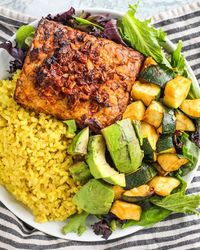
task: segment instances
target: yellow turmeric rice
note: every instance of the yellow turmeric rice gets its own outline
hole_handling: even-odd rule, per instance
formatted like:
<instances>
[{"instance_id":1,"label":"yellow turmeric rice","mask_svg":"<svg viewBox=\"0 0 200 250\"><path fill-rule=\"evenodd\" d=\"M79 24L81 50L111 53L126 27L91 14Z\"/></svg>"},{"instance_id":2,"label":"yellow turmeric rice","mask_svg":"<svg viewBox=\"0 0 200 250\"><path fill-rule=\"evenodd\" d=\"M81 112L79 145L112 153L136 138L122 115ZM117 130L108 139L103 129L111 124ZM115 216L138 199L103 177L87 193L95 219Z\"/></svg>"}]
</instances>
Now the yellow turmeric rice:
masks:
<instances>
[{"instance_id":1,"label":"yellow turmeric rice","mask_svg":"<svg viewBox=\"0 0 200 250\"><path fill-rule=\"evenodd\" d=\"M66 133L66 127L62 122L55 119L50 116L43 114L38 114L26 110L22 107L16 104L13 98L13 94L20 71L17 71L12 80L4 80L0 81L0 183L19 201L28 206L34 215L37 222L43 222L55 220L64 220L78 210L71 200L78 188L78 186L69 175L69 168L72 163L71 157L67 155L66 150L70 140L65 137Z\"/></svg>"}]
</instances>

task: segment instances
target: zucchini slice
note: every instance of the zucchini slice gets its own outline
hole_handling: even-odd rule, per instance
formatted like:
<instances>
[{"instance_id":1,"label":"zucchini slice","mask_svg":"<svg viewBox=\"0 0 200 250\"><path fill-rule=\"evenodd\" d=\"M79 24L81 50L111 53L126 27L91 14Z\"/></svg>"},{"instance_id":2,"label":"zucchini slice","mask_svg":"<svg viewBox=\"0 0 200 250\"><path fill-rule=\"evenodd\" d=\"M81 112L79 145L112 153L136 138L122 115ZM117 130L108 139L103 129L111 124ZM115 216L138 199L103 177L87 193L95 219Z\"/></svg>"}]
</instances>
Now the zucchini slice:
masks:
<instances>
[{"instance_id":1,"label":"zucchini slice","mask_svg":"<svg viewBox=\"0 0 200 250\"><path fill-rule=\"evenodd\" d=\"M164 92L164 103L168 106L172 108L178 108L186 98L189 92L190 88L192 82L191 79L186 78L182 76L176 76L176 77L167 83Z\"/></svg>"},{"instance_id":2,"label":"zucchini slice","mask_svg":"<svg viewBox=\"0 0 200 250\"><path fill-rule=\"evenodd\" d=\"M158 140L157 143L156 147L157 153L176 153L176 151L173 143L173 139L171 134L164 134L166 135L161 135Z\"/></svg>"},{"instance_id":3,"label":"zucchini slice","mask_svg":"<svg viewBox=\"0 0 200 250\"><path fill-rule=\"evenodd\" d=\"M194 118L200 118L200 99L195 99L189 100L191 99L187 99L185 100L184 100L180 107L181 110L187 115Z\"/></svg>"},{"instance_id":4,"label":"zucchini slice","mask_svg":"<svg viewBox=\"0 0 200 250\"><path fill-rule=\"evenodd\" d=\"M144 152L144 161L147 162L155 162L157 158L156 154L150 143L149 138L143 138L143 143L142 148Z\"/></svg>"},{"instance_id":5,"label":"zucchini slice","mask_svg":"<svg viewBox=\"0 0 200 250\"><path fill-rule=\"evenodd\" d=\"M145 68L141 71L139 75L139 79L142 81L156 84L163 88L167 82L174 78L174 74L173 70L172 70L167 67L163 65L150 65L149 67Z\"/></svg>"},{"instance_id":6,"label":"zucchini slice","mask_svg":"<svg viewBox=\"0 0 200 250\"><path fill-rule=\"evenodd\" d=\"M161 126L159 126L158 130L157 128L157 133L160 134L162 134L162 124Z\"/></svg>"},{"instance_id":7,"label":"zucchini slice","mask_svg":"<svg viewBox=\"0 0 200 250\"><path fill-rule=\"evenodd\" d=\"M143 142L142 148L144 152L144 159L147 161L151 162L156 161L156 155L154 151L156 150L156 145L158 138L158 133L157 135L155 128L151 125L147 123L143 122L142 121L141 126L142 130Z\"/></svg>"},{"instance_id":8,"label":"zucchini slice","mask_svg":"<svg viewBox=\"0 0 200 250\"><path fill-rule=\"evenodd\" d=\"M160 165L164 170L168 172L172 172L178 170L179 168L187 163L188 163L188 159L181 157L180 159L177 154L165 153L163 154L158 155L157 160Z\"/></svg>"},{"instance_id":9,"label":"zucchini slice","mask_svg":"<svg viewBox=\"0 0 200 250\"><path fill-rule=\"evenodd\" d=\"M175 132L176 128L176 120L175 116L174 111L173 109L165 108L164 114L162 122L162 133L165 134L173 134Z\"/></svg>"},{"instance_id":10,"label":"zucchini slice","mask_svg":"<svg viewBox=\"0 0 200 250\"><path fill-rule=\"evenodd\" d=\"M151 162L156 161L156 153L154 152L156 149L156 145L158 138L158 134L156 132L155 128L149 124L145 122L142 122L141 124L143 140L142 148L144 152L144 159L147 161Z\"/></svg>"},{"instance_id":11,"label":"zucchini slice","mask_svg":"<svg viewBox=\"0 0 200 250\"><path fill-rule=\"evenodd\" d=\"M136 202L142 201L148 198L153 195L154 191L152 190L154 189L147 185L141 185L141 186L125 191L122 195L122 199L125 201L133 203Z\"/></svg>"},{"instance_id":12,"label":"zucchini slice","mask_svg":"<svg viewBox=\"0 0 200 250\"><path fill-rule=\"evenodd\" d=\"M163 118L164 113L164 109L162 105L158 102L156 101L152 101L151 104L150 104L145 112L143 120L144 121L152 125L157 128L160 126Z\"/></svg>"},{"instance_id":13,"label":"zucchini slice","mask_svg":"<svg viewBox=\"0 0 200 250\"><path fill-rule=\"evenodd\" d=\"M147 183L148 182L155 176L157 175L157 172L154 167L148 164L144 163L143 164L137 171L136 171L132 173L125 176L126 180L126 185L125 190L140 186Z\"/></svg>"},{"instance_id":14,"label":"zucchini slice","mask_svg":"<svg viewBox=\"0 0 200 250\"><path fill-rule=\"evenodd\" d=\"M156 161L155 163L153 163L154 168L157 170L160 176L166 176L170 173L168 172L167 172L163 169L162 168Z\"/></svg>"},{"instance_id":15,"label":"zucchini slice","mask_svg":"<svg viewBox=\"0 0 200 250\"><path fill-rule=\"evenodd\" d=\"M157 64L152 57L147 57L144 62L143 65L142 70L143 70L152 65L157 65Z\"/></svg>"},{"instance_id":16,"label":"zucchini slice","mask_svg":"<svg viewBox=\"0 0 200 250\"><path fill-rule=\"evenodd\" d=\"M141 216L142 210L140 206L135 204L128 203L123 201L116 200L113 204L111 209L110 212L118 217L119 219L124 220L133 219L131 220L139 221Z\"/></svg>"},{"instance_id":17,"label":"zucchini slice","mask_svg":"<svg viewBox=\"0 0 200 250\"><path fill-rule=\"evenodd\" d=\"M113 186L114 195L114 199L117 200L121 199L123 192L125 192L125 190L120 186L117 185Z\"/></svg>"},{"instance_id":18,"label":"zucchini slice","mask_svg":"<svg viewBox=\"0 0 200 250\"><path fill-rule=\"evenodd\" d=\"M145 107L142 101L138 100L140 101L136 101L128 105L123 115L123 119L130 118L131 120L135 120L140 121L142 120L145 112Z\"/></svg>"},{"instance_id":19,"label":"zucchini slice","mask_svg":"<svg viewBox=\"0 0 200 250\"><path fill-rule=\"evenodd\" d=\"M196 129L194 124L192 120L190 119L185 115L181 112L177 112L175 113L176 119L176 130L183 131L195 131Z\"/></svg>"},{"instance_id":20,"label":"zucchini slice","mask_svg":"<svg viewBox=\"0 0 200 250\"><path fill-rule=\"evenodd\" d=\"M135 100L140 100L146 105L144 106L149 106L152 100L158 99L160 95L161 89L160 87L154 84L150 83L142 83L138 81L136 81L133 86L132 88L131 95L134 101Z\"/></svg>"},{"instance_id":21,"label":"zucchini slice","mask_svg":"<svg viewBox=\"0 0 200 250\"><path fill-rule=\"evenodd\" d=\"M143 138L148 138L150 144L153 150L156 150L156 144L159 136L158 135L154 127L151 125L145 122L142 122L141 125L142 134Z\"/></svg>"},{"instance_id":22,"label":"zucchini slice","mask_svg":"<svg viewBox=\"0 0 200 250\"><path fill-rule=\"evenodd\" d=\"M164 196L169 196L172 191L173 190L180 185L180 181L177 179L172 177L164 176L166 177L160 176L156 176L147 184L154 189L154 191L157 195Z\"/></svg>"}]
</instances>

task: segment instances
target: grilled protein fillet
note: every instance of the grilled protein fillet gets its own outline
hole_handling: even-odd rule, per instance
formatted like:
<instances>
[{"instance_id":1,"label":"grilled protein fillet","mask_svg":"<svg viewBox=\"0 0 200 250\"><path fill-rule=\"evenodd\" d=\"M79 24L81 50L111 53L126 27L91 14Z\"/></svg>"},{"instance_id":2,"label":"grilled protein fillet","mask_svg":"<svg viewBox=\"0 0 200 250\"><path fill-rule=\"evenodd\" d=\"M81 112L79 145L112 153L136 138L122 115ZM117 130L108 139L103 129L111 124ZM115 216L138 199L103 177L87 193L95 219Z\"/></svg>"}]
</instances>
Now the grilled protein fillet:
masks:
<instances>
[{"instance_id":1,"label":"grilled protein fillet","mask_svg":"<svg viewBox=\"0 0 200 250\"><path fill-rule=\"evenodd\" d=\"M31 47L26 57L21 74L16 86L15 97L16 102L36 111L47 113L62 119L75 119L81 128L82 127L89 125L92 130L96 132L120 119L128 104L131 88L140 69L144 57L140 53L109 40L102 38L98 38L83 32L46 19L42 19L39 24Z\"/></svg>"}]
</instances>

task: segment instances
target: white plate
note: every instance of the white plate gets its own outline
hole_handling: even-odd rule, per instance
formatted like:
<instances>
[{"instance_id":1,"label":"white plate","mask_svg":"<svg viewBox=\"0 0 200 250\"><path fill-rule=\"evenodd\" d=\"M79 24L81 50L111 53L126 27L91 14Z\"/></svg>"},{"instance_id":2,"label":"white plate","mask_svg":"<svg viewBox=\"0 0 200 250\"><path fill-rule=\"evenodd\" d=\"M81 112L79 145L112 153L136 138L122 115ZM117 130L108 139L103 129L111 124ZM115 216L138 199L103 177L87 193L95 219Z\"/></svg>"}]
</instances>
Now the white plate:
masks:
<instances>
[{"instance_id":1,"label":"white plate","mask_svg":"<svg viewBox=\"0 0 200 250\"><path fill-rule=\"evenodd\" d=\"M3 204L20 219L28 224L33 227L47 234L64 239L80 241L92 242L101 241L105 241L99 236L95 235L90 227L83 235L79 237L74 233L70 233L64 236L61 232L61 229L66 222L49 222L41 224L35 222L33 216L29 210L24 206L20 202L16 201L10 193L6 191L7 190L0 185L0 199ZM4 50L0 50L0 79L5 79L8 75L7 71L9 66L9 62L11 58ZM143 227L132 227L122 230L118 229L111 235L109 239L116 239L134 233ZM122 13L110 10L100 9L84 9L87 11L91 12L92 14L107 13L111 14L113 17L118 18L124 14ZM199 162L196 166L194 170L187 175L184 179L186 180L189 185L194 176L198 166L200 162L200 156L199 158ZM190 67L187 62L187 69L192 79L194 84L198 86L198 83ZM168 39L167 41L165 50L170 51L174 50L174 46ZM90 217L87 222L88 225L95 222L94 218ZM31 24L37 26L38 21L36 21ZM10 40L14 42L14 37ZM80 13L80 11L76 11L76 13Z\"/></svg>"}]
</instances>

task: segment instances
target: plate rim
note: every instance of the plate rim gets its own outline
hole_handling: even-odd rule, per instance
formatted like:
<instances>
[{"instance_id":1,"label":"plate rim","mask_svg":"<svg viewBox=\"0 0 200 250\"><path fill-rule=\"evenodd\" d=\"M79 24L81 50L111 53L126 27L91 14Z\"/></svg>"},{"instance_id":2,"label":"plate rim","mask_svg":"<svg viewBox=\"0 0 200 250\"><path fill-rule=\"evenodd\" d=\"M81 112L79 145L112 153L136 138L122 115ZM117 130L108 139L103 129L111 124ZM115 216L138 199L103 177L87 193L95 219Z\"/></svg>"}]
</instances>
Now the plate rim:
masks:
<instances>
[{"instance_id":1,"label":"plate rim","mask_svg":"<svg viewBox=\"0 0 200 250\"><path fill-rule=\"evenodd\" d=\"M114 231L108 240L103 239L93 233L91 226L82 236L78 236L74 233L70 233L66 235L62 234L60 235L52 233L45 229L41 228L41 225L47 224L58 223L56 222L36 223L33 218L34 218L28 207L25 207L21 202L16 200L1 184L0 187L0 201L18 218L23 221L27 224L36 229L48 235L56 237L62 239L80 242L95 242L100 243L106 241L108 242L114 240L122 238L130 235L144 228L139 226L134 227L130 227L126 229L119 229L116 231ZM124 13L119 11L108 9L100 8L76 8L76 14L80 13L84 9L84 10L93 14L109 14L115 17L122 17ZM6 193L10 199L18 205L26 209L32 218L32 221L30 221L30 218L23 218L23 213L21 214L15 211L16 210L12 203L8 203L4 197L2 200L2 193ZM193 171L189 173L187 180L188 185L187 189L191 183L191 182L194 177L200 163L200 154L198 160L198 161ZM195 85L200 88L197 80L194 73L189 64L185 59L187 69ZM166 50L171 52L175 49L175 45L167 38L164 46ZM36 26L40 19L38 19L30 23L30 25ZM89 241L86 235L88 231L89 234L94 234L93 236ZM15 34L11 37L10 41L14 43ZM1 50L0 53L1 54L3 50ZM67 222L63 222L64 225ZM56 14L52 14L53 16ZM61 234L61 227L60 232Z\"/></svg>"}]
</instances>

